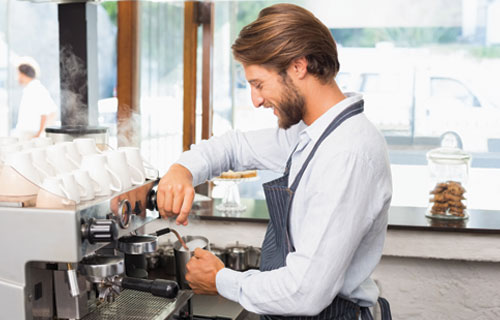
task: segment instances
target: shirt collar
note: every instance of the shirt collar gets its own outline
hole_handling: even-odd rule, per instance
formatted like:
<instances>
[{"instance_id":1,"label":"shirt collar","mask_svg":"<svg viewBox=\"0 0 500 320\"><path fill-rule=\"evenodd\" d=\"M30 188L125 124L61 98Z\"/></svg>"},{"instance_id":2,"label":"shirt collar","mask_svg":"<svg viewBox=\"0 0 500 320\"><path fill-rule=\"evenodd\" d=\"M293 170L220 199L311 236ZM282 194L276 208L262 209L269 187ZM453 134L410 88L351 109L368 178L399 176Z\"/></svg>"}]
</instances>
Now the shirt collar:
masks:
<instances>
[{"instance_id":1,"label":"shirt collar","mask_svg":"<svg viewBox=\"0 0 500 320\"><path fill-rule=\"evenodd\" d=\"M329 109L322 115L317 119L310 125L303 130L300 134L301 139L304 139L306 134L311 141L317 141L326 128L334 119L338 115L344 110L348 107L357 102L362 100L362 95L358 93L348 92L343 94L347 97L336 104Z\"/></svg>"},{"instance_id":2,"label":"shirt collar","mask_svg":"<svg viewBox=\"0 0 500 320\"><path fill-rule=\"evenodd\" d=\"M34 79L32 80L26 85L26 89L28 87L33 87L39 85L37 84L41 82L37 79Z\"/></svg>"}]
</instances>

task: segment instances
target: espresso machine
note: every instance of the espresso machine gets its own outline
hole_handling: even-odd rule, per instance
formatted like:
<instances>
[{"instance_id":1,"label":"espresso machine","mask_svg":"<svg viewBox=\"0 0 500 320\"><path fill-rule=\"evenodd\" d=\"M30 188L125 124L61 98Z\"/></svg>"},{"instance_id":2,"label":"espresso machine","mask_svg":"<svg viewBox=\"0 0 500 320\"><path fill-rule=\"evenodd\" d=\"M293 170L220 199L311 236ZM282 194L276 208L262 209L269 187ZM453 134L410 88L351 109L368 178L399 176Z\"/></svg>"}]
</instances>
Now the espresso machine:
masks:
<instances>
[{"instance_id":1,"label":"espresso machine","mask_svg":"<svg viewBox=\"0 0 500 320\"><path fill-rule=\"evenodd\" d=\"M0 198L0 250L2 257L0 265L0 319L137 319L167 319L171 317L190 318L190 299L193 292L179 289L176 282L158 279L152 280L128 276L125 269L124 252L150 252L156 249L155 236L140 234L141 227L159 217L154 209L154 188L158 180L146 180L143 184L107 197L103 196L77 204L67 200L53 201L53 208L40 208L35 205L34 196L13 196ZM130 241L131 237L139 240ZM26 179L20 175L18 179Z\"/></svg>"}]
</instances>

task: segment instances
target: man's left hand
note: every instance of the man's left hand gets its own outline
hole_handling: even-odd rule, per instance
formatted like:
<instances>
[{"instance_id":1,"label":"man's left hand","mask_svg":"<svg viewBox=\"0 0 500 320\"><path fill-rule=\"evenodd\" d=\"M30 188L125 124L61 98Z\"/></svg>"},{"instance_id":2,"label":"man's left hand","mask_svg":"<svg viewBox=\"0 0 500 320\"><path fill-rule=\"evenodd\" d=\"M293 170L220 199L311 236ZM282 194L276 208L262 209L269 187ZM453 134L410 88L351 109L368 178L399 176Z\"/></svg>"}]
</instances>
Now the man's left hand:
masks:
<instances>
[{"instance_id":1,"label":"man's left hand","mask_svg":"<svg viewBox=\"0 0 500 320\"><path fill-rule=\"evenodd\" d=\"M187 270L186 279L194 293L199 294L209 294L213 295L217 294L216 281L216 275L218 271L224 268L224 265L222 261L210 252L199 248L194 250L194 255L186 265Z\"/></svg>"}]
</instances>

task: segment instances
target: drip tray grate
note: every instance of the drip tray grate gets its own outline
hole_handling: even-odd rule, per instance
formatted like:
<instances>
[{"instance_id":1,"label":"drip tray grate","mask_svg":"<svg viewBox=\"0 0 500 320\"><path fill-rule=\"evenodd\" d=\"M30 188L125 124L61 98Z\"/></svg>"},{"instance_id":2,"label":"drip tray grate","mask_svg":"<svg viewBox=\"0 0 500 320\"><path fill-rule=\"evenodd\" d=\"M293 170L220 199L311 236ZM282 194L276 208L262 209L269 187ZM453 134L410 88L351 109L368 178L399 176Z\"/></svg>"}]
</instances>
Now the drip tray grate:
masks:
<instances>
[{"instance_id":1,"label":"drip tray grate","mask_svg":"<svg viewBox=\"0 0 500 320\"><path fill-rule=\"evenodd\" d=\"M192 291L180 291L176 299L171 300L151 295L152 294L131 290L123 290L114 302L101 304L98 306L93 306L90 313L82 319L85 320L154 320L167 319L180 309L192 296Z\"/></svg>"}]
</instances>

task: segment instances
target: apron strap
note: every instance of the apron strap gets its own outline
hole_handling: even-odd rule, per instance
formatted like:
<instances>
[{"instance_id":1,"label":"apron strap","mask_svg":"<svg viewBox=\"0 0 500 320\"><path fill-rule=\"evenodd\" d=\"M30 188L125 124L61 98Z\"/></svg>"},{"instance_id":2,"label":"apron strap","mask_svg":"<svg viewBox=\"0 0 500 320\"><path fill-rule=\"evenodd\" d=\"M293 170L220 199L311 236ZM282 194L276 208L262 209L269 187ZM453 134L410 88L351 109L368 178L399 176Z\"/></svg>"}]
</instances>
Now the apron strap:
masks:
<instances>
[{"instance_id":1,"label":"apron strap","mask_svg":"<svg viewBox=\"0 0 500 320\"><path fill-rule=\"evenodd\" d=\"M298 142L290 154L286 164L284 173L283 174L284 176L288 176L290 169L291 165L292 157L295 152L297 148L299 143Z\"/></svg>"},{"instance_id":2,"label":"apron strap","mask_svg":"<svg viewBox=\"0 0 500 320\"><path fill-rule=\"evenodd\" d=\"M378 304L380 305L381 313L381 319L384 320L392 320L392 317L389 303L385 298L379 297L378 300Z\"/></svg>"},{"instance_id":3,"label":"apron strap","mask_svg":"<svg viewBox=\"0 0 500 320\"><path fill-rule=\"evenodd\" d=\"M318 140L309 154L302 167L295 178L290 188L294 192L295 192L302 177L309 163L322 142L327 138L329 134L335 130L338 126L351 117L360 113L363 112L364 101L360 100L344 110L334 119L322 134Z\"/></svg>"},{"instance_id":4,"label":"apron strap","mask_svg":"<svg viewBox=\"0 0 500 320\"><path fill-rule=\"evenodd\" d=\"M378 299L378 303L380 307L380 310L381 320L392 320L392 317L389 303L385 298L379 297ZM361 307L361 320L372 320L374 319L368 307Z\"/></svg>"}]
</instances>

